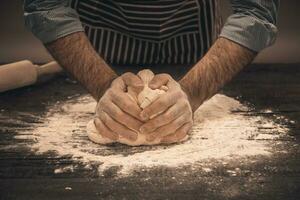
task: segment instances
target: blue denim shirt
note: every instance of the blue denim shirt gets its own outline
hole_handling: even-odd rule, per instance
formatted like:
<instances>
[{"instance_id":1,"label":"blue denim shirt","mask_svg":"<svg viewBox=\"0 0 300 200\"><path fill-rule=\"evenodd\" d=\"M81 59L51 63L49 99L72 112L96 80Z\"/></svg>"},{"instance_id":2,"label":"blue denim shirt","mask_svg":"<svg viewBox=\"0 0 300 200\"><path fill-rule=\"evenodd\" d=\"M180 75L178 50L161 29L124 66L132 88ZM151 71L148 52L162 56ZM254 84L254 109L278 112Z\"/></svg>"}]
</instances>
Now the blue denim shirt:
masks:
<instances>
[{"instance_id":1,"label":"blue denim shirt","mask_svg":"<svg viewBox=\"0 0 300 200\"><path fill-rule=\"evenodd\" d=\"M276 26L278 9L280 0L230 0L233 10L233 14L230 15L225 24L220 34L220 37L224 37L252 50L258 52L274 43L277 35L277 28ZM49 43L59 38L75 32L84 31L83 27L75 10L70 7L70 0L25 0L24 5L25 24L33 33L37 37L44 43Z\"/></svg>"}]
</instances>

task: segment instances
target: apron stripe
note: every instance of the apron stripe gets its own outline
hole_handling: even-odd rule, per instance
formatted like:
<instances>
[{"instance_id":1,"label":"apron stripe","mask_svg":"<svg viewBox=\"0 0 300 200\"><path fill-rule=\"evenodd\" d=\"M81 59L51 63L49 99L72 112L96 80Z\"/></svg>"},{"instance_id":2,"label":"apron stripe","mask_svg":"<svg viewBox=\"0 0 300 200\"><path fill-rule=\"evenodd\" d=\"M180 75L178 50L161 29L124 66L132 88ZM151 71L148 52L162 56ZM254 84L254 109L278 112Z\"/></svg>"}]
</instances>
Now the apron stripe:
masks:
<instances>
[{"instance_id":1,"label":"apron stripe","mask_svg":"<svg viewBox=\"0 0 300 200\"><path fill-rule=\"evenodd\" d=\"M192 64L197 62L207 51L217 37L220 31L222 23L217 0L140 0L71 0L70 6L74 8L78 13L86 33L95 49L108 63L115 64L142 64L146 65L161 64Z\"/></svg>"}]
</instances>

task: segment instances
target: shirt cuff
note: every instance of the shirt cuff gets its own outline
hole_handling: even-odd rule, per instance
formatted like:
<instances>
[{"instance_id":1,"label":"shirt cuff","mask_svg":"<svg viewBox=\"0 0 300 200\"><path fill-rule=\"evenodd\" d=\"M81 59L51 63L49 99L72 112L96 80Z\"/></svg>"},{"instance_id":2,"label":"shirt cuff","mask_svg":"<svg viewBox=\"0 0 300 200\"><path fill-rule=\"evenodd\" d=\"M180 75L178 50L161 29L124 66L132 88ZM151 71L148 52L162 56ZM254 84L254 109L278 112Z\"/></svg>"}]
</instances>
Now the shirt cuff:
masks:
<instances>
[{"instance_id":1,"label":"shirt cuff","mask_svg":"<svg viewBox=\"0 0 300 200\"><path fill-rule=\"evenodd\" d=\"M30 29L32 33L44 43L48 43L75 32L80 32L84 30L76 12L76 11L69 7L58 7L58 8L51 10L46 11L28 12L24 14L25 20L25 26Z\"/></svg>"},{"instance_id":2,"label":"shirt cuff","mask_svg":"<svg viewBox=\"0 0 300 200\"><path fill-rule=\"evenodd\" d=\"M277 27L273 24L259 19L252 16L239 14L234 14L229 17L222 30L220 36L226 38L235 42L253 51L258 52L271 45L275 42L277 33Z\"/></svg>"}]
</instances>

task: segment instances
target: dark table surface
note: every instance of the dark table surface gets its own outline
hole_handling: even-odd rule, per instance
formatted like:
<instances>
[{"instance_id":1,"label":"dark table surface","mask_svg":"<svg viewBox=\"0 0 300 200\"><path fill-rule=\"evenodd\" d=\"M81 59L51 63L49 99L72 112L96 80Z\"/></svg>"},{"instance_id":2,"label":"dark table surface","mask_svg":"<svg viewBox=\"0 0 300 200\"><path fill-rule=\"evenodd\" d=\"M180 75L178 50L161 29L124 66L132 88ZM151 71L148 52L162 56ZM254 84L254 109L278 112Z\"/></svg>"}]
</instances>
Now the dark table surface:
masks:
<instances>
[{"instance_id":1,"label":"dark table surface","mask_svg":"<svg viewBox=\"0 0 300 200\"><path fill-rule=\"evenodd\" d=\"M241 173L231 177L226 171L229 168L243 168L246 164L238 162L233 162L228 166L220 166L211 173L205 173L183 169L173 169L169 168L148 170L144 173L138 173L129 177L121 177L117 178L110 174L99 177L95 171L77 168L73 173L54 174L53 171L57 165L64 165L73 161L66 157L62 158L55 157L50 154L37 155L25 148L24 141L15 139L15 136L20 128L28 128L37 121L35 117L43 116L49 107L59 101L65 101L74 94L81 95L87 94L82 87L69 81L64 77L58 78L54 81L44 84L25 88L0 94L0 199L131 199L246 199L300 199L300 149L299 145L300 133L300 65L254 65L247 68L222 90L222 93L232 97L239 97L240 101L251 104L253 108L250 114L259 116L272 117L274 112L296 122L292 124L286 124L289 128L289 135L294 137L281 138L288 153L277 155L251 165L251 173ZM32 113L31 117L19 113ZM260 112L269 108L272 112ZM10 145L15 145L15 148L4 148ZM65 189L68 187L72 188L72 190Z\"/></svg>"}]
</instances>

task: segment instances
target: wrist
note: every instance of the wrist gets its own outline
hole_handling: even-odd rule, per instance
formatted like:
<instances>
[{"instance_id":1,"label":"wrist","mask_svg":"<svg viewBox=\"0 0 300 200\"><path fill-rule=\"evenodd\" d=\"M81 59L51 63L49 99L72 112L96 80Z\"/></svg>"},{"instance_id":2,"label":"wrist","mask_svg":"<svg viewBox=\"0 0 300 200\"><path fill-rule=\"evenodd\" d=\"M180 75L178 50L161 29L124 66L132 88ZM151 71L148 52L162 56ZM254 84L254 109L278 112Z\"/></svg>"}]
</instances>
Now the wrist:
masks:
<instances>
[{"instance_id":1,"label":"wrist","mask_svg":"<svg viewBox=\"0 0 300 200\"><path fill-rule=\"evenodd\" d=\"M98 87L96 92L94 96L94 98L98 101L99 101L106 91L108 89L109 89L112 83L118 76L118 75L114 73L109 75L108 74L107 78L104 78L106 79L99 82L99 87Z\"/></svg>"},{"instance_id":2,"label":"wrist","mask_svg":"<svg viewBox=\"0 0 300 200\"><path fill-rule=\"evenodd\" d=\"M180 86L182 90L185 94L186 95L191 107L193 112L197 109L196 106L195 99L194 101L194 96L192 94L189 90L187 85L186 84L183 79L179 81Z\"/></svg>"}]
</instances>

